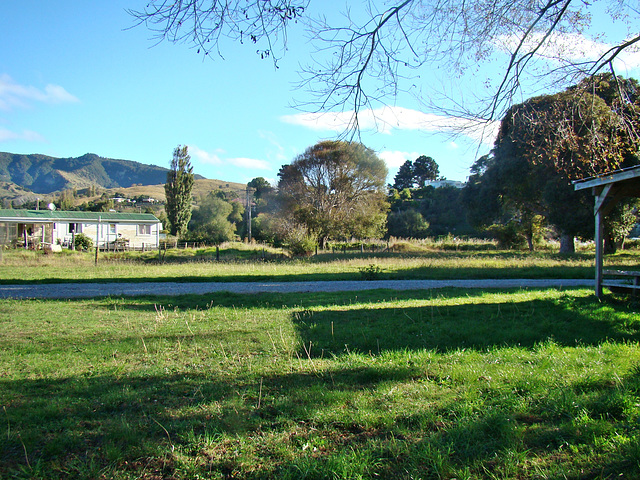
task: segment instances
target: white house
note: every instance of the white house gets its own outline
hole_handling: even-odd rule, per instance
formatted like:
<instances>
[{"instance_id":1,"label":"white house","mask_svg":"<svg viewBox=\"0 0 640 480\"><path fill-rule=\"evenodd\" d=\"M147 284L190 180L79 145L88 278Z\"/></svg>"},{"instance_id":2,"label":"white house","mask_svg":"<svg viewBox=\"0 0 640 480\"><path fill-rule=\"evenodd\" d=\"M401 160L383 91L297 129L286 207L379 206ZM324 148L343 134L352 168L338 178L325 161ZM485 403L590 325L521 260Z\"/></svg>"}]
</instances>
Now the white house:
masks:
<instances>
[{"instance_id":1,"label":"white house","mask_svg":"<svg viewBox=\"0 0 640 480\"><path fill-rule=\"evenodd\" d=\"M82 233L92 239L93 243L104 249L119 246L137 249L158 248L162 224L153 214L131 213L67 211L0 209L0 244L12 244L26 247L38 244L59 244L63 246L71 246L76 233Z\"/></svg>"}]
</instances>

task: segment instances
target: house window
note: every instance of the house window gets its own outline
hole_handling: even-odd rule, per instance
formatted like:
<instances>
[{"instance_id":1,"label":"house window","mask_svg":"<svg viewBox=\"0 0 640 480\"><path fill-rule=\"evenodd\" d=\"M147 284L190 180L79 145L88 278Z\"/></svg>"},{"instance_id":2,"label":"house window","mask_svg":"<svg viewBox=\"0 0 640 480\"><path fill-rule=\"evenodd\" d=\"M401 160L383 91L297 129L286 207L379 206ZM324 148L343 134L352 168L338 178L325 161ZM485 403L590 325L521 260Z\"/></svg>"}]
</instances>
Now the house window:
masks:
<instances>
[{"instance_id":1,"label":"house window","mask_svg":"<svg viewBox=\"0 0 640 480\"><path fill-rule=\"evenodd\" d=\"M138 234L141 235L151 235L151 225L147 224L141 224L139 225L138 226Z\"/></svg>"},{"instance_id":2,"label":"house window","mask_svg":"<svg viewBox=\"0 0 640 480\"><path fill-rule=\"evenodd\" d=\"M110 223L109 226L109 234L114 235L117 233L116 230L116 224L114 223Z\"/></svg>"}]
</instances>

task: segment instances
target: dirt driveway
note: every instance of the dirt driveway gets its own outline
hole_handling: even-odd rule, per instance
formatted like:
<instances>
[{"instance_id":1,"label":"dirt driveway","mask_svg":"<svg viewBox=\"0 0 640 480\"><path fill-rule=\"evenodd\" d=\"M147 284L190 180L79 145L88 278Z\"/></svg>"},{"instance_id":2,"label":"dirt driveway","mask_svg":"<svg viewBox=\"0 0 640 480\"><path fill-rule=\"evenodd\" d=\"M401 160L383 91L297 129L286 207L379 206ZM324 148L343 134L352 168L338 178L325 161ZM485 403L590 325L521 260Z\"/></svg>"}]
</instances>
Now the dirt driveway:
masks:
<instances>
[{"instance_id":1,"label":"dirt driveway","mask_svg":"<svg viewBox=\"0 0 640 480\"><path fill-rule=\"evenodd\" d=\"M421 290L451 287L468 289L477 288L483 289L589 287L594 289L594 280L588 279L487 279L483 280L387 280L365 281L324 281L302 282L209 282L189 283L167 282L117 283L74 283L18 285L0 285L0 298L14 298L18 299L37 298L85 298L115 296L172 295L196 294L201 295L220 292L245 293L271 292L276 293L357 291L379 289L402 290Z\"/></svg>"}]
</instances>

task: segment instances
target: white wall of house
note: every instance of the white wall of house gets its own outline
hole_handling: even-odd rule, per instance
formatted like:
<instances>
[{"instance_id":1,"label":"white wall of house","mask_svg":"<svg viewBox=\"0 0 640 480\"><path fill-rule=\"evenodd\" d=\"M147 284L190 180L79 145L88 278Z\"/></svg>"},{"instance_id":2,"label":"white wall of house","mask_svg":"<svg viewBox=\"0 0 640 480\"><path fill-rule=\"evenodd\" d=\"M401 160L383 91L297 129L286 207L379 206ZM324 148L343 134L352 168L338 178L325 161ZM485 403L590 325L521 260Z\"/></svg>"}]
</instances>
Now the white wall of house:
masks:
<instances>
[{"instance_id":1,"label":"white wall of house","mask_svg":"<svg viewBox=\"0 0 640 480\"><path fill-rule=\"evenodd\" d=\"M159 223L155 224L143 223L136 224L111 222L104 222L99 224L93 223L57 222L53 224L53 243L60 243L64 245L70 245L72 241L74 233L82 233L90 238L95 243L98 239L98 245L102 248L110 244L119 239L124 240L128 240L128 247L137 249L146 248L157 248L159 244L159 236L162 225Z\"/></svg>"}]
</instances>

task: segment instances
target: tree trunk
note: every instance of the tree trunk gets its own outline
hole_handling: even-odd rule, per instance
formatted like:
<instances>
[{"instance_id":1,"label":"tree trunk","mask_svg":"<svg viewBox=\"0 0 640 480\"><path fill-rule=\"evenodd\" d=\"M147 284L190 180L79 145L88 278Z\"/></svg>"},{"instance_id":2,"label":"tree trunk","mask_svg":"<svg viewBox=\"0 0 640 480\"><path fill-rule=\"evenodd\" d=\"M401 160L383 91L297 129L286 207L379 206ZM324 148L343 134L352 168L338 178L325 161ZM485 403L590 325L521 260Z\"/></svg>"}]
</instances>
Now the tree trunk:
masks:
<instances>
[{"instance_id":1,"label":"tree trunk","mask_svg":"<svg viewBox=\"0 0 640 480\"><path fill-rule=\"evenodd\" d=\"M530 252L534 252L533 234L531 232L527 232L526 231L525 236L528 246Z\"/></svg>"},{"instance_id":2,"label":"tree trunk","mask_svg":"<svg viewBox=\"0 0 640 480\"><path fill-rule=\"evenodd\" d=\"M616 243L610 234L605 232L604 237L604 253L607 254L612 254L616 253L617 249L617 247Z\"/></svg>"},{"instance_id":3,"label":"tree trunk","mask_svg":"<svg viewBox=\"0 0 640 480\"><path fill-rule=\"evenodd\" d=\"M560 236L560 253L565 254L575 253L574 236L563 232Z\"/></svg>"}]
</instances>

